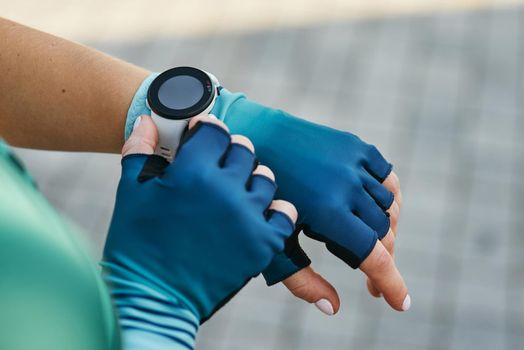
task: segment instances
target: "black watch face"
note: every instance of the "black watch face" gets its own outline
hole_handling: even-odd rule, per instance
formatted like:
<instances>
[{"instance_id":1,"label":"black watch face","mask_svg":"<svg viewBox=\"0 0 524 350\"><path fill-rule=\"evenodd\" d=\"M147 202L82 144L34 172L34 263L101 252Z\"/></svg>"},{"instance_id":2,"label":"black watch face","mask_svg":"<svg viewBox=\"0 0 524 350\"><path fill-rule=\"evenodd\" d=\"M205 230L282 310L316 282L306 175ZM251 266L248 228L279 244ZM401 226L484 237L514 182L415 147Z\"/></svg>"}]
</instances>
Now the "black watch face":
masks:
<instances>
[{"instance_id":1,"label":"black watch face","mask_svg":"<svg viewBox=\"0 0 524 350\"><path fill-rule=\"evenodd\" d=\"M190 67L177 67L161 73L151 84L148 91L148 103L151 109L158 115L170 119L186 119L197 115L203 112L210 104L213 100L215 93L210 77L204 72L198 69Z\"/></svg>"}]
</instances>

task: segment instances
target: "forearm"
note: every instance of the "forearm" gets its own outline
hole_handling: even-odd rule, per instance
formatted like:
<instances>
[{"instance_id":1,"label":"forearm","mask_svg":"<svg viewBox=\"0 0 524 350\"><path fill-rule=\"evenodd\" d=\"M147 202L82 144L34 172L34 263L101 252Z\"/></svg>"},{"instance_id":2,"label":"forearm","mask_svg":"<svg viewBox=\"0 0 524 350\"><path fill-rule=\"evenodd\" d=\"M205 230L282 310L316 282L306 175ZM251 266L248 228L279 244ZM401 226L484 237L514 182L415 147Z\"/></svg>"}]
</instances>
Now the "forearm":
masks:
<instances>
[{"instance_id":1,"label":"forearm","mask_svg":"<svg viewBox=\"0 0 524 350\"><path fill-rule=\"evenodd\" d=\"M0 18L0 91L0 136L13 145L23 147L59 150L109 152L119 152L124 141L123 133L127 110L137 88L149 72L143 69L92 49Z\"/></svg>"}]
</instances>

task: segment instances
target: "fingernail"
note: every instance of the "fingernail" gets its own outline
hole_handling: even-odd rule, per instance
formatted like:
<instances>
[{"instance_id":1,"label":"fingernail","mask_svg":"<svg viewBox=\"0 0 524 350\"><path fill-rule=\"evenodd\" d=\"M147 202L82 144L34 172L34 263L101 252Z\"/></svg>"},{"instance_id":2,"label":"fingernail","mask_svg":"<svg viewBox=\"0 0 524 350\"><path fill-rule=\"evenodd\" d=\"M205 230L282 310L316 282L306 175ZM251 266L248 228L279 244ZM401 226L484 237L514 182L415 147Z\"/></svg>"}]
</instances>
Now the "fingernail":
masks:
<instances>
[{"instance_id":1,"label":"fingernail","mask_svg":"<svg viewBox=\"0 0 524 350\"><path fill-rule=\"evenodd\" d=\"M407 294L403 302L402 306L402 310L404 311L408 311L411 305L411 299L409 294Z\"/></svg>"},{"instance_id":2,"label":"fingernail","mask_svg":"<svg viewBox=\"0 0 524 350\"><path fill-rule=\"evenodd\" d=\"M219 119L213 114L208 114L209 117L215 119Z\"/></svg>"},{"instance_id":3,"label":"fingernail","mask_svg":"<svg viewBox=\"0 0 524 350\"><path fill-rule=\"evenodd\" d=\"M321 299L316 302L315 301L315 306L322 312L327 315L333 315L334 313L334 311L331 303L326 299Z\"/></svg>"},{"instance_id":4,"label":"fingernail","mask_svg":"<svg viewBox=\"0 0 524 350\"><path fill-rule=\"evenodd\" d=\"M133 130L135 130L138 126L140 124L141 120L142 117L140 115L135 121L133 126Z\"/></svg>"}]
</instances>

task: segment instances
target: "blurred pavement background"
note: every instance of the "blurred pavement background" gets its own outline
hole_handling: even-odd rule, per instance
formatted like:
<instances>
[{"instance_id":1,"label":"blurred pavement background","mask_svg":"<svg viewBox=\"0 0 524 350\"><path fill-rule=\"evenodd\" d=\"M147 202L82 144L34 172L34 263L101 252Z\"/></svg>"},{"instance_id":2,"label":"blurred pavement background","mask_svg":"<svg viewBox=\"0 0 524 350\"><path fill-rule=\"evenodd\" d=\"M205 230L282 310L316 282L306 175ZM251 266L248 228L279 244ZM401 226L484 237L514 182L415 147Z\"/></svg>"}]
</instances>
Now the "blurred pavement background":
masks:
<instances>
[{"instance_id":1,"label":"blurred pavement background","mask_svg":"<svg viewBox=\"0 0 524 350\"><path fill-rule=\"evenodd\" d=\"M282 349L437 350L458 349L522 349L524 344L524 188L521 175L524 171L524 1L308 1L291 0L251 1L67 1L63 0L15 2L0 0L0 15L73 39L155 71L178 65L192 65L213 72L229 90L246 92L251 98L317 122L354 132L378 147L394 165L401 180L404 196L397 246L397 262L410 288L413 309L403 314L392 311L383 301L368 296L363 275L348 268L325 250L322 244L301 238L316 270L326 276L338 289L343 304L338 315L327 318L314 307L292 297L282 285L267 288L259 277L201 329L197 349ZM119 171L118 155L78 154L21 150L17 151L36 178L42 191L61 212L82 227L93 244L95 257L99 256L110 218Z\"/></svg>"}]
</instances>

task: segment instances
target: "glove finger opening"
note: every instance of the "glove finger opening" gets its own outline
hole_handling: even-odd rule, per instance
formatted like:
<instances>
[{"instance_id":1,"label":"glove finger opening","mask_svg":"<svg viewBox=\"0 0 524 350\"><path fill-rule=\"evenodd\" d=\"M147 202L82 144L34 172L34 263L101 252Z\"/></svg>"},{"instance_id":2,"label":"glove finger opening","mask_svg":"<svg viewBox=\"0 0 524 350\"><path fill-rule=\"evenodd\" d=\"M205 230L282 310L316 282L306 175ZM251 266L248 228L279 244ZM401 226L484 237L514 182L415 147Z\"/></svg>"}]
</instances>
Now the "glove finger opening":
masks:
<instances>
[{"instance_id":1,"label":"glove finger opening","mask_svg":"<svg viewBox=\"0 0 524 350\"><path fill-rule=\"evenodd\" d=\"M261 209L263 210L269 207L274 197L277 188L275 182L271 179L264 175L256 174L251 177L247 186L249 192L255 199Z\"/></svg>"},{"instance_id":2,"label":"glove finger opening","mask_svg":"<svg viewBox=\"0 0 524 350\"><path fill-rule=\"evenodd\" d=\"M367 156L364 162L364 168L376 179L381 183L385 180L392 170L392 166L382 155L374 145L370 145L367 154Z\"/></svg>"},{"instance_id":3,"label":"glove finger opening","mask_svg":"<svg viewBox=\"0 0 524 350\"><path fill-rule=\"evenodd\" d=\"M363 181L365 190L384 211L388 210L392 205L394 200L394 196L392 192L391 192L384 186L380 183L373 177L365 175Z\"/></svg>"},{"instance_id":4,"label":"glove finger opening","mask_svg":"<svg viewBox=\"0 0 524 350\"><path fill-rule=\"evenodd\" d=\"M222 163L223 168L235 174L246 183L250 177L252 172L255 167L257 163L254 153L247 147L241 144L234 142L232 142L229 147L223 158Z\"/></svg>"},{"instance_id":5,"label":"glove finger opening","mask_svg":"<svg viewBox=\"0 0 524 350\"><path fill-rule=\"evenodd\" d=\"M286 240L284 250L274 256L271 262L263 272L264 277L268 286L270 286L282 281L292 275L311 264L311 261L305 252L304 252L299 243L298 236L302 228L298 225L291 236Z\"/></svg>"},{"instance_id":6,"label":"glove finger opening","mask_svg":"<svg viewBox=\"0 0 524 350\"><path fill-rule=\"evenodd\" d=\"M172 183L176 182L179 176L186 176L190 170L195 171L201 171L209 167L217 167L221 166L221 160L230 145L230 137L229 132L216 123L199 121L185 133L172 163L165 168L162 180L168 183Z\"/></svg>"},{"instance_id":7,"label":"glove finger opening","mask_svg":"<svg viewBox=\"0 0 524 350\"><path fill-rule=\"evenodd\" d=\"M363 191L363 194L357 204L357 208L353 210L353 214L361 220L368 226L377 233L378 238L381 239L386 235L389 229L390 225L389 214L383 210L369 194L365 191Z\"/></svg>"},{"instance_id":8,"label":"glove finger opening","mask_svg":"<svg viewBox=\"0 0 524 350\"><path fill-rule=\"evenodd\" d=\"M375 245L378 238L377 233L359 218L349 213L342 218L338 218L336 226L331 232L332 234L330 238L324 236L321 240L326 243L327 249L350 266L355 269L359 267L361 262L368 256ZM306 229L305 231L306 234L310 235Z\"/></svg>"}]
</instances>

